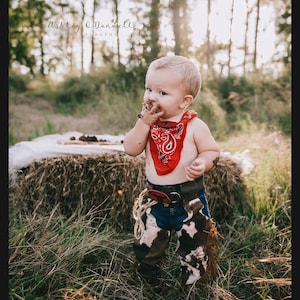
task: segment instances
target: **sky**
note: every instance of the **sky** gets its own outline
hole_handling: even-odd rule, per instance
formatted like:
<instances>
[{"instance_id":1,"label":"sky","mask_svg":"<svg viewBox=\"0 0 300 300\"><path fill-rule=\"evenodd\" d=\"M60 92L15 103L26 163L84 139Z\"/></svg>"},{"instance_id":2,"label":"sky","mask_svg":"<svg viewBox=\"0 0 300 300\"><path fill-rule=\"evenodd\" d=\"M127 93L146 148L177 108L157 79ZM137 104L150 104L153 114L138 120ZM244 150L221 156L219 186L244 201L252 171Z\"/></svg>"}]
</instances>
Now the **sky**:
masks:
<instances>
[{"instance_id":1,"label":"sky","mask_svg":"<svg viewBox=\"0 0 300 300\"><path fill-rule=\"evenodd\" d=\"M259 25L258 46L258 55L257 60L258 66L269 61L274 53L275 45L277 37L275 31L275 22L273 8L264 6L260 10L260 14L261 16ZM231 4L233 0L214 0L211 5L211 17L210 22L211 34L216 41L228 44L230 32ZM247 9L244 0L235 0L232 34L233 47L232 60L233 65L240 65L244 57L244 51L236 49L239 47L243 49L244 45L245 22ZM191 25L194 33L193 40L196 45L199 46L206 40L207 17L207 1L198 0L198 5L193 12L192 15ZM249 52L253 52L254 48L254 34L256 11L249 20L248 46ZM225 63L228 59L227 53L220 58ZM249 0L249 5L252 6L256 0ZM202 21L201 25L198 23Z\"/></svg>"},{"instance_id":2,"label":"sky","mask_svg":"<svg viewBox=\"0 0 300 300\"><path fill-rule=\"evenodd\" d=\"M257 60L258 66L270 60L274 52L276 40L275 27L275 15L272 8L268 7L261 7L261 16L258 40L258 55ZM213 0L211 6L211 17L210 22L212 39L228 44L230 31L229 26L230 23L231 7L232 0ZM232 61L233 65L237 65L241 64L243 57L243 51L235 49L243 46L244 39L246 12L245 0L235 0L234 21L232 34L234 47L232 55ZM110 7L102 8L96 14L96 22L94 28L94 34L97 44L105 40L110 47L116 47L116 37L112 22L113 16ZM196 0L191 15L192 41L195 47L198 47L205 42L207 25L207 0ZM130 9L135 5L133 1L127 0L120 0L119 5L120 15L119 24L124 25L120 28L121 44L121 55L126 56L129 45L128 38L132 32L133 28L142 25L130 13ZM89 69L90 56L91 52L90 47L90 40L92 32L92 26L91 22L85 22L85 30L84 34L85 38L85 72ZM169 18L162 18L162 35L166 43L172 44L173 33ZM253 51L254 47L254 32L255 12L249 24L250 31L249 36L249 52ZM87 0L86 7L87 14L91 14L92 8L92 0ZM229 57L225 54L218 58L225 64ZM80 50L76 56L77 64L80 65ZM80 5L80 1L76 0L74 4ZM249 0L251 6L256 0Z\"/></svg>"}]
</instances>

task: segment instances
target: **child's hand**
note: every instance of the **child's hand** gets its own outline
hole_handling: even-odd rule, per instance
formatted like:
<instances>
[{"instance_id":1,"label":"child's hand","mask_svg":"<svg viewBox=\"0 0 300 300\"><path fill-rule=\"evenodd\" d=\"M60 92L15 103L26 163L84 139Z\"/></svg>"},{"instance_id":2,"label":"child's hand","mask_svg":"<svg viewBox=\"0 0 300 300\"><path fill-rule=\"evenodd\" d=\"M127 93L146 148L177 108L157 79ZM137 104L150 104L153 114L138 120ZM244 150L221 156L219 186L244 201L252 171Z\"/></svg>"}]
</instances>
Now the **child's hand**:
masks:
<instances>
[{"instance_id":1,"label":"child's hand","mask_svg":"<svg viewBox=\"0 0 300 300\"><path fill-rule=\"evenodd\" d=\"M163 110L162 112L158 102L155 100L149 100L145 102L144 101L142 110L140 114L138 114L138 117L143 120L144 123L150 126L155 123L156 120L163 115Z\"/></svg>"},{"instance_id":2,"label":"child's hand","mask_svg":"<svg viewBox=\"0 0 300 300\"><path fill-rule=\"evenodd\" d=\"M196 158L192 163L191 165L185 168L186 170L186 178L191 181L195 180L197 178L203 174L206 166L205 159L201 158Z\"/></svg>"}]
</instances>

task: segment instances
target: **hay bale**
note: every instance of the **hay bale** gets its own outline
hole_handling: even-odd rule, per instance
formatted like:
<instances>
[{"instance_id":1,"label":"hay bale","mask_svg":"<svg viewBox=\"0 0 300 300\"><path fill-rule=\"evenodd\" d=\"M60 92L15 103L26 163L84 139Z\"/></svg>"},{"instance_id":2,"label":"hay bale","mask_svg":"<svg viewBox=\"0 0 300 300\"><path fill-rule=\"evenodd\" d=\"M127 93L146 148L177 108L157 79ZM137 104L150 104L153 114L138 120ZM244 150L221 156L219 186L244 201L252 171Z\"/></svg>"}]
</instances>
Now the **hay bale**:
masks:
<instances>
[{"instance_id":1,"label":"hay bale","mask_svg":"<svg viewBox=\"0 0 300 300\"><path fill-rule=\"evenodd\" d=\"M24 204L28 210L40 213L50 213L55 205L59 203L60 210L68 217L79 208L83 214L96 206L99 211L99 218L107 216L111 217L115 226L119 229L124 230L133 228L133 221L131 216L131 212L134 200L145 186L144 167L144 159L139 157L135 158L129 156L121 152L114 153L106 153L87 155L68 155L55 158L49 158L40 160L32 163L27 167L22 169L22 173L18 176L18 183L14 188L14 199Z\"/></svg>"},{"instance_id":2,"label":"hay bale","mask_svg":"<svg viewBox=\"0 0 300 300\"><path fill-rule=\"evenodd\" d=\"M237 163L231 159L226 157L220 157L218 163L209 171L205 175L205 183L207 192L207 196L212 217L219 223L230 220L232 218L234 211L238 211L242 213L247 205L244 195L245 195L245 186L242 175L242 170L239 168Z\"/></svg>"},{"instance_id":3,"label":"hay bale","mask_svg":"<svg viewBox=\"0 0 300 300\"><path fill-rule=\"evenodd\" d=\"M28 167L24 168L19 172L17 182L13 190L13 200L25 206L29 211L42 214L51 212L55 205L59 204L60 209L68 217L78 209L83 213L95 208L99 211L99 218L109 216L113 226L120 230L132 231L134 224L132 213L133 204L139 194L146 186L144 164L144 156L132 157L122 152L105 153L86 155L67 155L54 158L48 158L33 162ZM242 183L241 172L233 161L228 158L221 158L216 166L205 174L205 180L211 213L215 220L219 222L232 216L235 204L241 197L241 191Z\"/></svg>"}]
</instances>

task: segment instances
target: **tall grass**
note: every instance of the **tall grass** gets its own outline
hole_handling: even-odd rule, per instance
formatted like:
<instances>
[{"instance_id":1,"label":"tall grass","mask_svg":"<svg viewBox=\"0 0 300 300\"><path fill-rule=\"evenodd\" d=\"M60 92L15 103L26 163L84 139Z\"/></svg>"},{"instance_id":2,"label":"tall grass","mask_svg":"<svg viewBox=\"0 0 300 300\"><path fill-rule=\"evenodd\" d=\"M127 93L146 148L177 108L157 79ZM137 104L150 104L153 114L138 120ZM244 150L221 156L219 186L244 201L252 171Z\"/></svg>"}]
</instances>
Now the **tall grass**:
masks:
<instances>
[{"instance_id":1,"label":"tall grass","mask_svg":"<svg viewBox=\"0 0 300 300\"><path fill-rule=\"evenodd\" d=\"M22 200L14 200L12 184L9 205L10 212L9 217L9 277L10 299L82 299L120 299L179 300L204 299L211 300L254 299L291 299L291 190L289 153L290 149L289 140L279 133L270 133L262 131L229 139L226 143L221 145L223 149L235 151L249 148L256 167L244 177L249 195L247 200L250 204L243 215L238 214L230 221L217 225L222 236L219 257L220 261L218 277L211 283L205 292L194 287L190 292L184 291L180 284L180 267L178 259L174 252L176 245L176 239L173 235L164 265L163 277L168 287L158 294L138 278L135 273L135 262L132 249L133 234L124 232L116 232L111 225L113 220L99 218L96 210L83 214L80 205L68 219L61 213L59 206L51 208L49 215L37 213L39 203L36 203L36 209L28 211Z\"/></svg>"},{"instance_id":2,"label":"tall grass","mask_svg":"<svg viewBox=\"0 0 300 300\"><path fill-rule=\"evenodd\" d=\"M108 227L105 220L99 220L95 212L91 211L84 215L77 211L68 219L59 212L59 207L55 207L49 216L41 216L34 213L23 214L11 203L11 212L19 211L17 217L12 219L10 225L10 253L9 258L10 288L11 299L26 299L38 297L46 297L50 299L63 299L64 295L72 289L78 290L86 286L84 292L92 292L99 297L107 290L111 290L110 285L116 281L124 264L128 267L132 262L128 248L128 240L122 239L122 235L118 236L112 229ZM97 226L93 225L97 221Z\"/></svg>"},{"instance_id":3,"label":"tall grass","mask_svg":"<svg viewBox=\"0 0 300 300\"><path fill-rule=\"evenodd\" d=\"M255 166L255 171L245 178L246 185L248 186L249 195L248 202L252 208L254 214L258 220L262 219L266 222L275 224L276 225L287 226L291 221L290 217L286 219L285 216L291 216L291 202L291 144L279 133L274 132L268 136L269 141L265 145L261 146L260 157ZM287 221L280 224L284 218ZM279 217L281 215L283 218Z\"/></svg>"},{"instance_id":4,"label":"tall grass","mask_svg":"<svg viewBox=\"0 0 300 300\"><path fill-rule=\"evenodd\" d=\"M44 122L45 122L42 128L38 127L31 128L30 132L27 132L27 136L22 140L28 141L31 141L36 138L44 135L53 134L57 132L55 125L55 124L50 121L46 118L45 118ZM23 129L21 128L16 128L16 127L12 125L13 126L9 126L9 145L13 145L20 141L18 137L17 136L19 135L19 131Z\"/></svg>"}]
</instances>

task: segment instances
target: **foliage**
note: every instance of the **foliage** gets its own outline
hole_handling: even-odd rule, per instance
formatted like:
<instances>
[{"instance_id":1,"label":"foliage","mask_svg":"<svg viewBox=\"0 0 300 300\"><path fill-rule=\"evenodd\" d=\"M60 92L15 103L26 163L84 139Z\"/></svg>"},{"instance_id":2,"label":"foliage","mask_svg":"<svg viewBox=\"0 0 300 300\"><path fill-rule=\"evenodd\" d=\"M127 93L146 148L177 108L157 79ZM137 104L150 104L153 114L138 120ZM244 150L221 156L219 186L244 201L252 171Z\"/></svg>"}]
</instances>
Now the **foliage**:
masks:
<instances>
[{"instance_id":1,"label":"foliage","mask_svg":"<svg viewBox=\"0 0 300 300\"><path fill-rule=\"evenodd\" d=\"M283 40L285 45L286 45L286 51L285 55L282 59L285 65L290 65L291 61L292 42L291 38L292 28L291 22L292 14L292 6L290 1L286 0L281 0L284 4L280 12L279 18L277 26L277 33L283 36Z\"/></svg>"},{"instance_id":2,"label":"foliage","mask_svg":"<svg viewBox=\"0 0 300 300\"><path fill-rule=\"evenodd\" d=\"M189 24L191 11L192 10L189 6L187 0L174 0L170 2L169 6L172 14L172 21L174 36L174 43L175 41L174 50L175 55L181 55L189 57L191 54L191 50L192 42L190 38L191 33L191 29Z\"/></svg>"},{"instance_id":3,"label":"foliage","mask_svg":"<svg viewBox=\"0 0 300 300\"><path fill-rule=\"evenodd\" d=\"M190 14L196 1L143 1L137 0L133 1L134 5L129 12L130 25L126 30L131 29L131 34L128 39L130 46L126 54L120 51L123 42L121 30L117 31L116 41L118 45L116 50L114 46L108 46L105 50L106 41L95 47L96 32L88 32L85 27L86 22L90 22L91 18L95 17L95 13L100 11L100 4L95 1L96 7L92 16L84 11L88 8L84 2L67 0L62 3L42 0L11 1L9 3L9 65L14 69L24 68L32 75L40 74L44 76L54 75L56 79L57 72L63 69L63 75L73 71L83 74L85 67L90 67L89 71L96 67L94 61L87 56L84 58L86 51L86 42L93 48L93 58L99 57L101 62L111 61L118 55L118 63L123 59L126 65L132 64L136 66L147 64L155 58L168 53L175 53L198 59L201 57L201 63L208 59L212 62L205 61L212 75L223 62L218 59L219 54L223 55L224 49L238 50L239 46L230 38L227 44L221 47L216 43L208 25L205 40L210 42L202 43L200 47L194 45L191 34L191 28L189 23L191 19ZM272 68L272 63L284 62L284 68L290 70L291 58L291 6L288 0L265 3L266 7L278 14L272 17L276 18L279 14L278 22L274 25L280 42L274 46L275 53L267 67ZM248 60L248 56L256 53L246 53L252 47L245 45L243 61L246 69L251 69L251 65ZM213 11L218 14L218 4L211 10L203 10L204 16L208 21ZM252 7L244 7L247 11L247 18L256 12L259 1ZM105 5L106 9L117 7L120 1L108 1ZM121 16L118 9L114 9L112 17L115 20L120 20ZM171 32L167 31L171 38L164 36L164 27L169 21ZM82 43L83 35L92 34L93 38ZM259 34L264 32L257 32L260 26L250 28L249 32ZM281 45L287 46L285 52L280 49ZM247 35L245 41L252 41ZM112 34L116 33L111 24ZM78 59L73 58L80 52ZM248 26L253 26L251 21ZM226 32L227 28L221 28Z\"/></svg>"},{"instance_id":4,"label":"foliage","mask_svg":"<svg viewBox=\"0 0 300 300\"><path fill-rule=\"evenodd\" d=\"M244 76L240 77L232 75L225 78L220 78L219 81L212 83L217 86L217 89L221 99L222 99L221 106L228 112L235 112L240 109L242 109L245 102L244 98L251 96L253 96L254 92L254 87L250 83Z\"/></svg>"},{"instance_id":5,"label":"foliage","mask_svg":"<svg viewBox=\"0 0 300 300\"><path fill-rule=\"evenodd\" d=\"M105 132L124 133L132 127L141 108L144 90L144 79L146 68L137 66L130 68L122 65L118 68L112 64L107 63L104 67L89 74L77 77L68 76L60 85L46 78L36 77L33 81L29 75L12 72L9 74L10 104L9 110L10 118L9 135L11 145L21 139L31 139L38 134L47 134L55 130L61 130L50 112L45 111L43 121L38 124L32 122L30 132L26 131L26 125L20 130L13 117L18 110L19 104L39 102L41 98L47 99L49 106L53 106L53 113L61 113L70 117L80 119L87 116L97 119L97 125L93 128L89 128L93 131ZM234 76L227 78L213 79L206 82L200 93L190 107L198 112L200 118L204 120L210 127L211 131L218 140L222 140L235 133L250 133L256 131L261 127L266 127L272 130L279 130L288 135L291 135L291 88L290 75L284 75L276 80L258 73L241 78ZM45 123L49 122L53 125L51 130L40 130L46 128ZM70 128L65 130L74 130L70 122ZM16 122L24 122L20 120Z\"/></svg>"},{"instance_id":6,"label":"foliage","mask_svg":"<svg viewBox=\"0 0 300 300\"><path fill-rule=\"evenodd\" d=\"M241 125L246 121L250 126L252 123L259 124L268 124L269 128L282 130L285 134L291 134L291 89L289 76L284 75L276 80L258 73L250 74L246 77L240 77L233 75L229 77L216 80L208 81L208 88L219 98L219 106L225 111L227 124L229 125L228 129L228 133L233 130L238 132L242 129Z\"/></svg>"},{"instance_id":7,"label":"foliage","mask_svg":"<svg viewBox=\"0 0 300 300\"><path fill-rule=\"evenodd\" d=\"M19 2L10 1L9 12L10 23L9 30L9 62L12 67L13 63L29 68L30 74L34 76L38 70L41 75L45 75L43 40L43 36L45 32L44 22L50 13L51 16L51 7L43 0L38 1L28 0ZM42 60L40 65L40 69L36 70L37 58L40 54ZM37 48L38 50L38 55L35 54Z\"/></svg>"},{"instance_id":8,"label":"foliage","mask_svg":"<svg viewBox=\"0 0 300 300\"><path fill-rule=\"evenodd\" d=\"M40 134L53 133L54 130L62 130L53 117L53 113L61 113L69 117L80 119L87 116L97 119L97 125L89 130L101 132L125 133L136 122L136 115L140 112L144 89L144 78L146 69L138 67L128 69L124 66L119 69L112 65L108 64L106 66L92 73L77 77L67 77L62 83L58 84L46 78L37 78L33 80L27 75L11 72L9 79L9 86L10 92L9 103L10 124L9 126L10 146L21 139L31 139ZM217 80L211 80L207 82L198 96L190 107L198 112L200 118L204 120L210 127L211 131L218 140L222 140L235 133L250 133L256 131L261 127L266 127L272 130L279 130L288 135L291 135L291 91L290 76L283 76L275 80L258 74L240 78L234 76ZM54 108L52 113L46 110L38 117L44 116L40 123L36 124L32 120L30 132L24 125L21 132L18 123L25 121L13 119L15 115L23 103L33 104L40 99L47 99L49 106ZM47 121L53 125L51 130L47 130ZM65 130L74 130L70 122L70 127ZM79 129L85 131L82 123Z\"/></svg>"},{"instance_id":9,"label":"foliage","mask_svg":"<svg viewBox=\"0 0 300 300\"><path fill-rule=\"evenodd\" d=\"M16 72L10 72L9 75L9 89L10 91L19 92L25 92L27 89L27 85L30 81L31 79L28 75L24 75Z\"/></svg>"},{"instance_id":10,"label":"foliage","mask_svg":"<svg viewBox=\"0 0 300 300\"><path fill-rule=\"evenodd\" d=\"M161 55L162 51L162 43L160 35L160 28L161 10L163 9L159 1L146 1L146 7L145 5L145 1L136 1L135 6L130 9L130 11L136 18L139 24L132 32L129 39L130 47L130 52L128 62L136 66L140 66L147 65L155 58Z\"/></svg>"},{"instance_id":11,"label":"foliage","mask_svg":"<svg viewBox=\"0 0 300 300\"><path fill-rule=\"evenodd\" d=\"M226 118L226 114L225 110L220 107L218 98L213 94L211 90L204 88L189 108L193 109L198 112L198 117L202 119L205 123L209 124L210 129L213 135L217 140L221 139L228 134L228 128Z\"/></svg>"},{"instance_id":12,"label":"foliage","mask_svg":"<svg viewBox=\"0 0 300 300\"><path fill-rule=\"evenodd\" d=\"M143 85L144 75L134 68L132 71L127 71L124 66L123 66L118 69L113 65L107 63L104 67L92 73L78 77L69 77L59 85L56 91L56 103L59 111L68 114L76 113L76 111L84 109L84 106L97 106L101 109L110 109L105 105L109 104L110 108L118 110L118 107L113 105L116 104L120 105L119 110L120 111L127 105L131 105L131 102L136 103L135 99L141 95L139 91Z\"/></svg>"},{"instance_id":13,"label":"foliage","mask_svg":"<svg viewBox=\"0 0 300 300\"><path fill-rule=\"evenodd\" d=\"M97 90L93 82L89 80L88 76L83 76L81 77L71 77L65 80L58 89L56 96L56 103L59 110L67 114L75 111L75 109L78 105L85 104L89 101L92 95L97 93Z\"/></svg>"}]
</instances>

